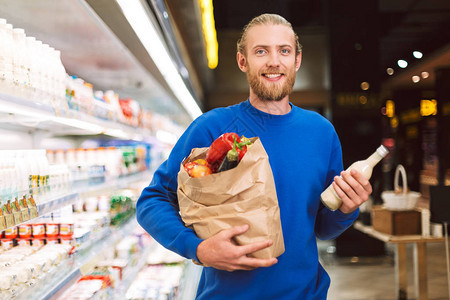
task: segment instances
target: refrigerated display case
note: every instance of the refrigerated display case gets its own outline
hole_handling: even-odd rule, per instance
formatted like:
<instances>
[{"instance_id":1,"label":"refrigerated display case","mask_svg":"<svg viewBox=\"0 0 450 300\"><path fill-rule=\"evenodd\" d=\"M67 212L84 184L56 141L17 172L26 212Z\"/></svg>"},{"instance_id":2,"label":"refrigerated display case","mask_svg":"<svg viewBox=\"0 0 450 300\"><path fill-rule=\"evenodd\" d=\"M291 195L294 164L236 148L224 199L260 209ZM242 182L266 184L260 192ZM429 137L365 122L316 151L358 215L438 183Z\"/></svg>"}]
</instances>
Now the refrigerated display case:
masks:
<instances>
[{"instance_id":1,"label":"refrigerated display case","mask_svg":"<svg viewBox=\"0 0 450 300\"><path fill-rule=\"evenodd\" d=\"M150 180L155 167L160 164L190 119L149 58L136 58L136 48L142 47L134 36L125 41L115 33L85 0L56 1L1 1L0 3L0 29L11 30L25 43L14 51L3 54L12 44L0 48L2 63L9 58L14 66L0 68L0 142L1 200L0 231L3 235L0 252L1 259L0 299L59 299L74 285L99 270L99 264L105 263L105 252L132 236L139 230L133 211L135 203L112 193L132 187L142 189ZM94 225L95 231L72 231L73 222L56 223L61 211L101 211L99 203L95 208L86 203L79 205L86 199L100 196L108 197L106 222ZM147 259L157 244L150 238L148 243L140 245L134 253L125 259L122 268L126 270L122 280L116 280L114 299L125 299L125 294L140 270L147 265ZM33 258L40 248L47 253L58 253L57 258L41 265L42 273L29 266L18 274L11 266L12 252L18 265ZM67 239L61 234L53 236L43 234L42 240L26 230L43 224L43 228L55 227L72 232ZM116 2L112 1L100 15L116 19L125 30L131 30ZM195 292L195 283L188 276L184 275L180 277L183 286L191 286L189 294ZM27 48L26 42L35 45L37 40L39 47ZM23 243L28 244L32 250L18 247ZM41 60L50 52L53 60ZM183 272L193 267L182 263Z\"/></svg>"}]
</instances>

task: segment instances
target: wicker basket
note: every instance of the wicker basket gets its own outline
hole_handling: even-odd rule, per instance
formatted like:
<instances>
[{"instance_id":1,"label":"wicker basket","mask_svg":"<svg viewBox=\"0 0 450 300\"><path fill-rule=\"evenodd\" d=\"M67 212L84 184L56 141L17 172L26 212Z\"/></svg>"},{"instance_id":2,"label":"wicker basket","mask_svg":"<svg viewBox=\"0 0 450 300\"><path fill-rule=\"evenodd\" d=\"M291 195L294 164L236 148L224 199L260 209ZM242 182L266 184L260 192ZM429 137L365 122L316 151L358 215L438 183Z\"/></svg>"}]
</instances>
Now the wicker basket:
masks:
<instances>
[{"instance_id":1,"label":"wicker basket","mask_svg":"<svg viewBox=\"0 0 450 300\"><path fill-rule=\"evenodd\" d=\"M381 196L383 200L385 208L398 211L403 210L413 210L421 194L417 192L408 191L407 184L407 177L406 172L404 167L400 163L396 169L394 181L394 191L386 191L382 192ZM401 193L396 193L395 191L399 190L399 174L402 174L403 192Z\"/></svg>"}]
</instances>

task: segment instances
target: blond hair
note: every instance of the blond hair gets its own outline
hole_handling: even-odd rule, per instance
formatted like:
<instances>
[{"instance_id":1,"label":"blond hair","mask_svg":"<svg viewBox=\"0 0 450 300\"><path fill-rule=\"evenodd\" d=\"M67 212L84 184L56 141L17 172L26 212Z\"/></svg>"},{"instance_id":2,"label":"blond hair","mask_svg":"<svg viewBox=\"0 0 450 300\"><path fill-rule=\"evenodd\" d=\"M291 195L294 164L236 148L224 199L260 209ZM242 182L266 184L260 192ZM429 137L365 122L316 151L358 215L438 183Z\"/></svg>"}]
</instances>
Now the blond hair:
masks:
<instances>
[{"instance_id":1,"label":"blond hair","mask_svg":"<svg viewBox=\"0 0 450 300\"><path fill-rule=\"evenodd\" d=\"M253 27L259 25L284 25L289 27L293 32L296 45L296 54L298 55L302 50L302 46L299 42L298 36L293 29L291 23L281 16L276 14L263 14L254 18L244 27L240 37L237 42L237 51L244 55L245 55L245 49L247 37L247 32Z\"/></svg>"}]
</instances>

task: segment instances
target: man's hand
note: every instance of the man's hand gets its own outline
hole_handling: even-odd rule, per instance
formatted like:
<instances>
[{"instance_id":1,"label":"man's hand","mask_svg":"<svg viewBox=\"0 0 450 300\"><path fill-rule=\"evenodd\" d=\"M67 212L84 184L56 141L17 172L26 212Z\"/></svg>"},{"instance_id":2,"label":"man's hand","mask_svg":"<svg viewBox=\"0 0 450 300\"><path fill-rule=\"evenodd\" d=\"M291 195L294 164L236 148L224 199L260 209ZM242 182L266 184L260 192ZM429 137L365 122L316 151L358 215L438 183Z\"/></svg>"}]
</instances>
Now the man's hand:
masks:
<instances>
[{"instance_id":1,"label":"man's hand","mask_svg":"<svg viewBox=\"0 0 450 300\"><path fill-rule=\"evenodd\" d=\"M229 229L223 230L200 243L197 249L197 257L202 264L226 271L245 270L252 270L259 267L268 267L277 263L277 258L263 259L247 257L247 254L269 247L274 243L270 240L262 241L242 246L237 245L231 240L234 236L242 234L248 230L249 226L247 224L242 226L236 226Z\"/></svg>"},{"instance_id":2,"label":"man's hand","mask_svg":"<svg viewBox=\"0 0 450 300\"><path fill-rule=\"evenodd\" d=\"M361 205L368 200L369 197L372 192L372 187L370 183L367 179L362 176L362 174L355 170L351 170L350 172L346 171L342 171L340 176L336 176L334 179L333 186L338 196L342 199L343 203L339 209L344 213L350 213L354 211Z\"/></svg>"}]
</instances>

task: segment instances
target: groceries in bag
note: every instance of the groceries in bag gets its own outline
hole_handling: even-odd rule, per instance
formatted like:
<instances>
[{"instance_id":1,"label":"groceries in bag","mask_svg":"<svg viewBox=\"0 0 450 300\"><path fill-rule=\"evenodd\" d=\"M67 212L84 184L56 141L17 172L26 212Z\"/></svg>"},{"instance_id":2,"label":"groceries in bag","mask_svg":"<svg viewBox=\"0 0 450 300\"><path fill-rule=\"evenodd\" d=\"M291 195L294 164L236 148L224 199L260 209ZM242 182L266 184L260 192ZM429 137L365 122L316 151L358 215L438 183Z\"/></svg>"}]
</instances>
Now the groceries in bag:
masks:
<instances>
[{"instance_id":1,"label":"groceries in bag","mask_svg":"<svg viewBox=\"0 0 450 300\"><path fill-rule=\"evenodd\" d=\"M205 159L198 159L194 161L190 161L186 160L184 166L187 173L192 177L200 177L215 173L222 172L236 167L247 151L248 148L252 143L250 139L244 137L240 138L236 133L229 132L231 133L225 133L213 141L207 152Z\"/></svg>"},{"instance_id":2,"label":"groceries in bag","mask_svg":"<svg viewBox=\"0 0 450 300\"><path fill-rule=\"evenodd\" d=\"M233 238L238 245L244 245L269 239L273 241L273 245L248 255L252 257L263 258L279 257L284 251L284 243L277 195L273 176L269 161L268 156L259 138L249 138L253 145L247 148L239 163L233 168L226 171L218 172L201 177L191 177L185 167L190 162L194 162L203 159L207 161L206 157L210 151L209 147L192 149L191 153L185 161L181 163L178 175L178 185L177 194L181 217L186 226L192 228L199 238L205 239L216 234L222 230L241 225L248 224L250 230ZM222 158L214 153L216 161L212 160L218 170L220 165L216 162Z\"/></svg>"}]
</instances>

